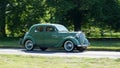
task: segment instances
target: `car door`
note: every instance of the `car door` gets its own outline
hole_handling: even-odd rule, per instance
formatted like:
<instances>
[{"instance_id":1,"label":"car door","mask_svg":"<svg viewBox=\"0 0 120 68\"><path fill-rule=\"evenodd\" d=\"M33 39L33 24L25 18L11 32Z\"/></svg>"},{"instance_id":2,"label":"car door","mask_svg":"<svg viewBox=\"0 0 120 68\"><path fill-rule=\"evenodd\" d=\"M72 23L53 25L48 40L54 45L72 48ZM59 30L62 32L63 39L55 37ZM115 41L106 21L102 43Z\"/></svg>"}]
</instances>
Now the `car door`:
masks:
<instances>
[{"instance_id":1,"label":"car door","mask_svg":"<svg viewBox=\"0 0 120 68\"><path fill-rule=\"evenodd\" d=\"M40 46L43 46L44 44L44 26L42 25L40 25L36 27L35 30L34 37L36 41L36 44Z\"/></svg>"},{"instance_id":2,"label":"car door","mask_svg":"<svg viewBox=\"0 0 120 68\"><path fill-rule=\"evenodd\" d=\"M46 26L45 33L45 35L44 33L45 37L44 41L46 46L50 47L54 47L58 44L59 40L58 41L59 38L57 34L58 34L58 33L55 27L53 26Z\"/></svg>"}]
</instances>

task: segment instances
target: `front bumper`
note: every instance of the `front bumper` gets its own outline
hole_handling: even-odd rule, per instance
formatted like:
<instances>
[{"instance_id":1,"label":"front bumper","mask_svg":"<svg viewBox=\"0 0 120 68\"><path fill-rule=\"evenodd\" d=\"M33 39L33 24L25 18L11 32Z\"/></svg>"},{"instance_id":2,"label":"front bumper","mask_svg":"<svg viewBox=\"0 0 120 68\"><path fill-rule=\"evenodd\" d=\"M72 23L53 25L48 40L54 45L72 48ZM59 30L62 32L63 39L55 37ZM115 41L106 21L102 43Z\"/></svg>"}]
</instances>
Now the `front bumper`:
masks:
<instances>
[{"instance_id":1,"label":"front bumper","mask_svg":"<svg viewBox=\"0 0 120 68\"><path fill-rule=\"evenodd\" d=\"M81 32L77 34L76 35L77 40L78 38L79 44L77 44L77 47L86 47L90 45L90 44L84 33Z\"/></svg>"},{"instance_id":2,"label":"front bumper","mask_svg":"<svg viewBox=\"0 0 120 68\"><path fill-rule=\"evenodd\" d=\"M77 47L88 47L90 45L77 45Z\"/></svg>"},{"instance_id":3,"label":"front bumper","mask_svg":"<svg viewBox=\"0 0 120 68\"><path fill-rule=\"evenodd\" d=\"M88 40L86 39L88 38L83 38L79 40L80 45L79 43L77 46L78 47L88 47L90 44Z\"/></svg>"}]
</instances>

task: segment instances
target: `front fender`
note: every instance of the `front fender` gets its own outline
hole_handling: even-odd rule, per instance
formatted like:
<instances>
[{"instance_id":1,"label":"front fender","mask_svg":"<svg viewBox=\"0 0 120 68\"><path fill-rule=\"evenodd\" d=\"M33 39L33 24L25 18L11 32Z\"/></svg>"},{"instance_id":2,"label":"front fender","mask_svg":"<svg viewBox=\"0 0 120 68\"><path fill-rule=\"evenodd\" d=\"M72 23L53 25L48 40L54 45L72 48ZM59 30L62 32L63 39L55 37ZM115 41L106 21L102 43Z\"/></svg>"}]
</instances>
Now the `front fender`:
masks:
<instances>
[{"instance_id":1,"label":"front fender","mask_svg":"<svg viewBox=\"0 0 120 68\"><path fill-rule=\"evenodd\" d=\"M65 41L69 40L73 42L75 46L76 45L80 45L79 41L74 37L70 36L66 37L57 44L58 45L54 47L62 47L64 45Z\"/></svg>"},{"instance_id":2,"label":"front fender","mask_svg":"<svg viewBox=\"0 0 120 68\"><path fill-rule=\"evenodd\" d=\"M25 36L22 41L22 45L24 45L24 43L28 40L32 40L34 45L35 43L36 45L34 38L33 38L30 36Z\"/></svg>"},{"instance_id":3,"label":"front fender","mask_svg":"<svg viewBox=\"0 0 120 68\"><path fill-rule=\"evenodd\" d=\"M65 42L67 40L71 40L74 44L75 45L79 45L80 44L78 40L74 37L70 36L69 36L65 38L64 41Z\"/></svg>"}]
</instances>

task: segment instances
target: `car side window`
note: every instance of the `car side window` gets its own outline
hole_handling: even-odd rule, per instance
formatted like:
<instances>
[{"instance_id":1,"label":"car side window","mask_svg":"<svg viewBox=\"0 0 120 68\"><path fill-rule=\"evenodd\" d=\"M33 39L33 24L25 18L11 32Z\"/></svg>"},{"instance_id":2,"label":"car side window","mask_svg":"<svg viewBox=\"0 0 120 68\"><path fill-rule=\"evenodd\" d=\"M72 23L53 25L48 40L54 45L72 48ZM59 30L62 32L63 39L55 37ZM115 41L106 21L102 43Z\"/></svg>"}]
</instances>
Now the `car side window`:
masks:
<instances>
[{"instance_id":1,"label":"car side window","mask_svg":"<svg viewBox=\"0 0 120 68\"><path fill-rule=\"evenodd\" d=\"M36 28L37 32L43 32L44 31L44 27L43 26L39 26Z\"/></svg>"},{"instance_id":2,"label":"car side window","mask_svg":"<svg viewBox=\"0 0 120 68\"><path fill-rule=\"evenodd\" d=\"M55 28L51 26L47 26L46 28L46 32L55 32Z\"/></svg>"}]
</instances>

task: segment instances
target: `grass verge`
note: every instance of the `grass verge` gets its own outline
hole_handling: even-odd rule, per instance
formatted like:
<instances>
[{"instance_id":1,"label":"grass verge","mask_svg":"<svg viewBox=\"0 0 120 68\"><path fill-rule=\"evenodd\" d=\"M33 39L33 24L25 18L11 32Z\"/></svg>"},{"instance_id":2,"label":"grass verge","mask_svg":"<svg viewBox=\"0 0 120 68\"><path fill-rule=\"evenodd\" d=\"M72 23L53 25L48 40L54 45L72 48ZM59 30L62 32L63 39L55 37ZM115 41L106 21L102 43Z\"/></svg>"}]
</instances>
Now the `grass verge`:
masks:
<instances>
[{"instance_id":1,"label":"grass verge","mask_svg":"<svg viewBox=\"0 0 120 68\"><path fill-rule=\"evenodd\" d=\"M98 50L111 51L120 51L120 40L90 40L91 45L88 47L88 50Z\"/></svg>"},{"instance_id":2,"label":"grass verge","mask_svg":"<svg viewBox=\"0 0 120 68\"><path fill-rule=\"evenodd\" d=\"M20 48L23 47L19 45L19 39L17 38L0 38L0 48Z\"/></svg>"},{"instance_id":3,"label":"grass verge","mask_svg":"<svg viewBox=\"0 0 120 68\"><path fill-rule=\"evenodd\" d=\"M97 59L93 58L83 58L67 57L48 57L34 56L30 56L14 55L0 55L0 68L9 68L7 67L12 68L17 68L15 67L20 68L74 68L72 67L79 68L116 68L120 67L120 59L116 59L102 58L95 58Z\"/></svg>"}]
</instances>

